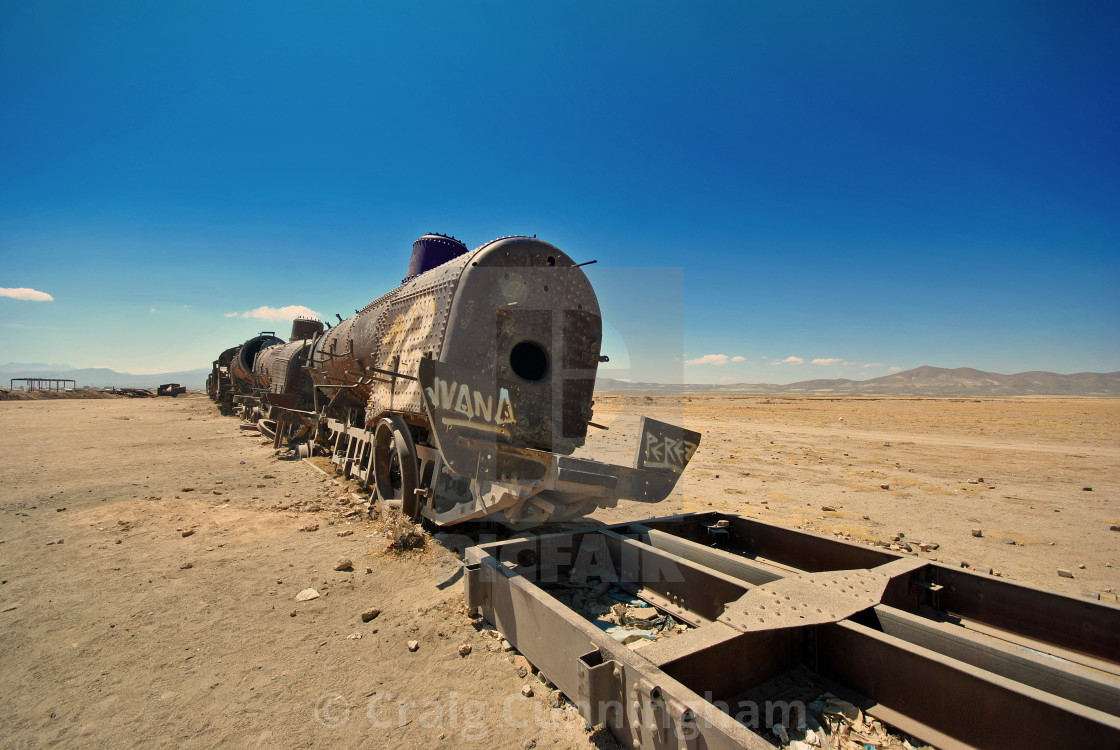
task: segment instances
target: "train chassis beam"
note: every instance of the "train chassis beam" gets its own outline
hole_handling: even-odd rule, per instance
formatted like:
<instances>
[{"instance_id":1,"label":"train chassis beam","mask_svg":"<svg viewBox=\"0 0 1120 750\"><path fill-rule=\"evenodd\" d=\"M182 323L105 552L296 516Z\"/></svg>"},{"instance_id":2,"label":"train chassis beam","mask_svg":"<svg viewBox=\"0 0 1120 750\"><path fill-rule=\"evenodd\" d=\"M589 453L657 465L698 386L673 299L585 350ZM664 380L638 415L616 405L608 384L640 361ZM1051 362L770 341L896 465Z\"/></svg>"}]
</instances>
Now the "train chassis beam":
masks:
<instances>
[{"instance_id":1,"label":"train chassis beam","mask_svg":"<svg viewBox=\"0 0 1120 750\"><path fill-rule=\"evenodd\" d=\"M605 724L624 746L652 750L663 748L771 749L760 733L776 720L764 710L780 700L809 702L829 691L883 722L941 748L1120 747L1120 608L1038 589L920 559L728 514L692 514L474 546L467 552L466 599L577 706L589 725ZM608 582L693 628L634 650L620 643L550 593L574 582Z\"/></svg>"}]
</instances>

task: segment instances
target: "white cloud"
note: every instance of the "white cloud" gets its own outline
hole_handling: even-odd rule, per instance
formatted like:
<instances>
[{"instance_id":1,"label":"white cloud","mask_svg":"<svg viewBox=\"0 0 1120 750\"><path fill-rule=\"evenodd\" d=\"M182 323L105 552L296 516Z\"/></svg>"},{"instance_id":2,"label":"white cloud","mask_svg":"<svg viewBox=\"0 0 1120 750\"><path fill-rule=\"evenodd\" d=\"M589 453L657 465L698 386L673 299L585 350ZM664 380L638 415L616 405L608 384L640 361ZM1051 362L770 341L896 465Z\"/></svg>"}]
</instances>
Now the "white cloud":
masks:
<instances>
[{"instance_id":1,"label":"white cloud","mask_svg":"<svg viewBox=\"0 0 1120 750\"><path fill-rule=\"evenodd\" d=\"M722 365L726 364L730 361L728 356L724 354L708 354L695 359L685 360L685 365Z\"/></svg>"},{"instance_id":2,"label":"white cloud","mask_svg":"<svg viewBox=\"0 0 1120 750\"><path fill-rule=\"evenodd\" d=\"M902 368L898 367L890 367L889 369L888 367L888 372L894 373L896 372L900 372Z\"/></svg>"},{"instance_id":3,"label":"white cloud","mask_svg":"<svg viewBox=\"0 0 1120 750\"><path fill-rule=\"evenodd\" d=\"M803 364L805 360L799 357L793 355L781 360L774 360L768 363L771 365L792 364Z\"/></svg>"},{"instance_id":4,"label":"white cloud","mask_svg":"<svg viewBox=\"0 0 1120 750\"><path fill-rule=\"evenodd\" d=\"M150 313L156 313L156 308L152 307L150 307Z\"/></svg>"},{"instance_id":5,"label":"white cloud","mask_svg":"<svg viewBox=\"0 0 1120 750\"><path fill-rule=\"evenodd\" d=\"M275 321L289 321L298 318L312 318L317 319L322 318L321 314L305 306L299 305L291 305L278 308L267 306L262 306L250 311L239 313L225 313L224 317L233 317L252 318Z\"/></svg>"},{"instance_id":6,"label":"white cloud","mask_svg":"<svg viewBox=\"0 0 1120 750\"><path fill-rule=\"evenodd\" d=\"M742 362L746 360L746 358L742 356L735 356L731 358L731 362Z\"/></svg>"},{"instance_id":7,"label":"white cloud","mask_svg":"<svg viewBox=\"0 0 1120 750\"><path fill-rule=\"evenodd\" d=\"M53 301L54 299L50 294L33 289L27 288L0 288L0 296L27 301L34 301L38 302Z\"/></svg>"},{"instance_id":8,"label":"white cloud","mask_svg":"<svg viewBox=\"0 0 1120 750\"><path fill-rule=\"evenodd\" d=\"M811 361L811 364L820 366L841 365L852 364L840 358L816 358Z\"/></svg>"}]
</instances>

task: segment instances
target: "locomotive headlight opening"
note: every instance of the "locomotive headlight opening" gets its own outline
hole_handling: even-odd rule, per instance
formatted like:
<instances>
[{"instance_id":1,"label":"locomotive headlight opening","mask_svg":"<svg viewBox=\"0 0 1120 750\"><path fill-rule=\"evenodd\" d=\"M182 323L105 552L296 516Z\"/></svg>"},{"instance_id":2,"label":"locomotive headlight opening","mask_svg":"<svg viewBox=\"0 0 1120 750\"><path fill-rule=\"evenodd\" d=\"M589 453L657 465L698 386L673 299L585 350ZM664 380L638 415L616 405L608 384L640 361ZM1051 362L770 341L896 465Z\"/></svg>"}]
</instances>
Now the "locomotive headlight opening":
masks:
<instances>
[{"instance_id":1,"label":"locomotive headlight opening","mask_svg":"<svg viewBox=\"0 0 1120 750\"><path fill-rule=\"evenodd\" d=\"M548 354L545 348L537 342L530 340L525 340L514 345L510 351L509 360L512 372L523 380L530 382L540 382L546 380L550 373L550 362Z\"/></svg>"}]
</instances>

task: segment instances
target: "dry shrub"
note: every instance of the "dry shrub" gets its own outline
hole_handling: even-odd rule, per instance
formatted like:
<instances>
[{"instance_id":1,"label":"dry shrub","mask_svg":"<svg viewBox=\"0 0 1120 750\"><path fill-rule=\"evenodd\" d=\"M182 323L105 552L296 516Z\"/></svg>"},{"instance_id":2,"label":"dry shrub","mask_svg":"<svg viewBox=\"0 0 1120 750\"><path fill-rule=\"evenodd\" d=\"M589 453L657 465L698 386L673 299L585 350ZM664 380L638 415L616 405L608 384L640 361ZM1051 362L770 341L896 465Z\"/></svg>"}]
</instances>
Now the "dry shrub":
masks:
<instances>
[{"instance_id":1,"label":"dry shrub","mask_svg":"<svg viewBox=\"0 0 1120 750\"><path fill-rule=\"evenodd\" d=\"M380 513L373 521L375 528L385 535L387 551L401 551L424 548L428 539L421 525L414 523L397 508L382 508Z\"/></svg>"}]
</instances>

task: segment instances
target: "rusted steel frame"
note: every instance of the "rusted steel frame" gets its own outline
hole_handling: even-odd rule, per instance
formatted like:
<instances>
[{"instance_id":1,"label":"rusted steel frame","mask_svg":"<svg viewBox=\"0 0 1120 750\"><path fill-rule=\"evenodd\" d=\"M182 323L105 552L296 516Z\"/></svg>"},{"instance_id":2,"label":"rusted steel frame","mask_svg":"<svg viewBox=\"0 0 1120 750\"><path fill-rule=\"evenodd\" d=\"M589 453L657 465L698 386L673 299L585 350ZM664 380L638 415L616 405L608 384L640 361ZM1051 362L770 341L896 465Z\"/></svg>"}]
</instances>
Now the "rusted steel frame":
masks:
<instances>
[{"instance_id":1,"label":"rusted steel frame","mask_svg":"<svg viewBox=\"0 0 1120 750\"><path fill-rule=\"evenodd\" d=\"M942 746L949 745L943 738L951 738L964 747L987 748L1054 747L1120 747L1120 718L1014 681L850 621L817 627L816 670L824 676L882 706L871 712L899 728ZM942 738L931 736L927 729L933 728Z\"/></svg>"},{"instance_id":2,"label":"rusted steel frame","mask_svg":"<svg viewBox=\"0 0 1120 750\"><path fill-rule=\"evenodd\" d=\"M869 617L885 632L988 671L1104 711L1120 716L1120 678L1107 674L1118 670L1115 663L1091 663L1092 670L1070 664L1064 659L1054 659L1049 643L1033 643L1045 656L1037 655L1023 643L1009 642L974 632L957 624L937 622L881 603ZM770 567L720 550L708 548L691 541L677 538L666 532L651 529L644 535L650 544L753 584L766 584L782 575ZM1088 603L1099 610L1095 614L1103 617L1111 614L1111 620L1104 627L1115 631L1120 613L1103 605ZM640 531L645 528L638 523L627 526L628 531ZM926 570L914 570L915 575L925 574ZM899 560L914 560L900 556Z\"/></svg>"},{"instance_id":3,"label":"rusted steel frame","mask_svg":"<svg viewBox=\"0 0 1120 750\"><path fill-rule=\"evenodd\" d=\"M933 622L925 618L880 604L868 616L868 624L889 635L998 675L1116 716L1120 716L1120 678L1074 664L1047 654L1035 652L974 633L960 626Z\"/></svg>"},{"instance_id":4,"label":"rusted steel frame","mask_svg":"<svg viewBox=\"0 0 1120 750\"><path fill-rule=\"evenodd\" d=\"M705 528L719 520L727 520L730 537L737 542L751 558L762 558L766 561L795 568L800 571L813 572L875 567L899 556L894 553L822 535L775 525L733 514L712 513L708 514L687 514L641 521L642 525L652 529L660 529L679 537L698 542L706 541L699 537Z\"/></svg>"},{"instance_id":5,"label":"rusted steel frame","mask_svg":"<svg viewBox=\"0 0 1120 750\"><path fill-rule=\"evenodd\" d=\"M940 593L940 605L945 611L998 628L1115 663L1120 663L1120 610L1092 601L1077 599L1041 589L977 575L945 566L936 565L936 582L944 588Z\"/></svg>"},{"instance_id":6,"label":"rusted steel frame","mask_svg":"<svg viewBox=\"0 0 1120 750\"><path fill-rule=\"evenodd\" d=\"M483 545L468 550L473 559L481 560L486 554L530 583L543 584L592 579L611 583L642 598L657 598L656 604L667 611L688 621L697 618L702 622L711 622L721 613L724 603L738 598L748 589L745 584L731 577L625 537L607 527L572 533L558 533Z\"/></svg>"},{"instance_id":7,"label":"rusted steel frame","mask_svg":"<svg viewBox=\"0 0 1120 750\"><path fill-rule=\"evenodd\" d=\"M930 562L909 578L897 578L884 596L883 603L912 613L929 606L951 620L963 618L966 626L981 624L1000 629L1002 636L1033 648L1034 641L1110 663L1114 672L1120 664L1120 609L1109 606ZM860 563L873 562L872 568L899 559L916 559L909 556L876 550L811 532L794 531L728 514L698 514L662 518L629 525L630 531L644 535L653 546L696 560L754 584L766 583L769 578L798 572L866 567ZM747 557L710 548L693 540L697 527L727 518L735 540ZM764 556L753 544L759 542L769 552L761 563L751 558ZM808 565L801 565L799 545L804 548ZM788 542L790 549L779 549L777 541ZM836 568L820 568L825 559Z\"/></svg>"},{"instance_id":8,"label":"rusted steel frame","mask_svg":"<svg viewBox=\"0 0 1120 750\"><path fill-rule=\"evenodd\" d=\"M754 561L742 560L739 572L729 552L714 556L724 569L722 573L617 533L641 531L641 524L624 525L485 545L468 550L467 601L482 611L534 663L575 702L589 723L605 722L619 739L636 747L768 747L761 739L712 703L728 700L801 663L812 667L831 688L895 727L943 747L1062 746L1074 741L1113 747L1120 741L1120 717L1113 714L1120 692L1107 676L1024 653L962 630L881 605L836 624L741 633L709 618L748 584L741 574L773 573ZM569 580L574 574L611 581L658 604L675 601L670 579L690 592L696 629L634 652L610 638L534 584ZM907 587L917 559L886 554L893 563L879 567ZM691 555L705 548L686 539L677 549ZM641 716L668 716L648 732ZM662 534L652 534L654 542L667 541ZM589 641L594 650L579 649Z\"/></svg>"},{"instance_id":9,"label":"rusted steel frame","mask_svg":"<svg viewBox=\"0 0 1120 750\"><path fill-rule=\"evenodd\" d=\"M692 560L755 585L761 585L798 571L791 567L759 562L718 549L704 546L690 540L679 538L663 530L650 528L640 524L629 524L628 530L641 535L651 546Z\"/></svg>"},{"instance_id":10,"label":"rusted steel frame","mask_svg":"<svg viewBox=\"0 0 1120 750\"><path fill-rule=\"evenodd\" d=\"M28 388L28 392L37 390L44 391L62 391L65 387L64 383L71 383L71 388L76 389L76 381L72 379L58 378L33 378L26 377L22 378L14 378L10 379L10 388L14 391L14 383L18 381L27 383ZM43 387L45 383L47 387Z\"/></svg>"},{"instance_id":11,"label":"rusted steel frame","mask_svg":"<svg viewBox=\"0 0 1120 750\"><path fill-rule=\"evenodd\" d=\"M480 607L488 619L579 708L582 716L591 724L604 724L625 746L651 750L663 748L707 748L711 750L769 750L772 746L740 723L650 663L647 659L606 635L532 583L501 564L494 556L484 553L466 568L467 604Z\"/></svg>"}]
</instances>

